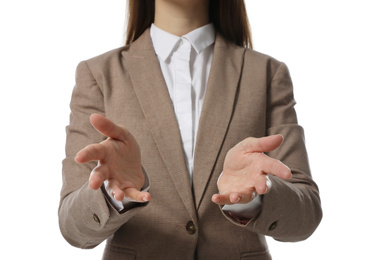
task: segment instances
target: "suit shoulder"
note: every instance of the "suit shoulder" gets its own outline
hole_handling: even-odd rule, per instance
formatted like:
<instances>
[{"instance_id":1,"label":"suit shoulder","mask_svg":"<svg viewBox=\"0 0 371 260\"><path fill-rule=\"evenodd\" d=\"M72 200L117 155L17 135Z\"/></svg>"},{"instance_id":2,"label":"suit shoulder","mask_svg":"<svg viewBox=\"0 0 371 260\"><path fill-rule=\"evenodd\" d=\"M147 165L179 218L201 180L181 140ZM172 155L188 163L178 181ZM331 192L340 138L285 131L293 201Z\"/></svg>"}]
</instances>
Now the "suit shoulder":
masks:
<instances>
[{"instance_id":1,"label":"suit shoulder","mask_svg":"<svg viewBox=\"0 0 371 260\"><path fill-rule=\"evenodd\" d=\"M87 60L86 61L90 68L91 67L96 68L109 66L110 64L120 62L121 58L121 53L129 48L129 46L123 46L106 52L102 54L98 55Z\"/></svg>"},{"instance_id":2,"label":"suit shoulder","mask_svg":"<svg viewBox=\"0 0 371 260\"><path fill-rule=\"evenodd\" d=\"M81 71L85 73L88 72L92 74L94 78L99 79L103 77L108 77L111 75L123 70L122 53L128 50L131 46L122 46L91 58L80 62L77 68L77 74Z\"/></svg>"},{"instance_id":3,"label":"suit shoulder","mask_svg":"<svg viewBox=\"0 0 371 260\"><path fill-rule=\"evenodd\" d=\"M248 48L245 54L245 60L257 63L271 64L274 65L279 66L282 62L271 56Z\"/></svg>"},{"instance_id":4,"label":"suit shoulder","mask_svg":"<svg viewBox=\"0 0 371 260\"><path fill-rule=\"evenodd\" d=\"M272 75L276 72L281 65L287 66L284 63L271 56L262 53L254 50L248 49L247 49L245 53L245 69L252 69L255 71L259 71L260 73L264 73Z\"/></svg>"}]
</instances>

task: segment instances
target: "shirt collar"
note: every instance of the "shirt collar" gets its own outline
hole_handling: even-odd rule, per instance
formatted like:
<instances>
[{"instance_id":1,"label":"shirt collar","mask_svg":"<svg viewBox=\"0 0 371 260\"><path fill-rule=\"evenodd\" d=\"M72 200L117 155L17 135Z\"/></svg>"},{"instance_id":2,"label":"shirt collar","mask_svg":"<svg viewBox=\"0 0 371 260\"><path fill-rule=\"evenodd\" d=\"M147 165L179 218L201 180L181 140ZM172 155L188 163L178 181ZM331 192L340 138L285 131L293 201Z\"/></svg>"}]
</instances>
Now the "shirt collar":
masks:
<instances>
[{"instance_id":1,"label":"shirt collar","mask_svg":"<svg viewBox=\"0 0 371 260\"><path fill-rule=\"evenodd\" d=\"M153 24L151 25L150 32L155 51L158 56L163 60L168 59L181 39L184 38L190 42L194 49L198 54L211 45L215 43L215 30L214 25L211 23L196 29L181 37L171 34L157 27Z\"/></svg>"}]
</instances>

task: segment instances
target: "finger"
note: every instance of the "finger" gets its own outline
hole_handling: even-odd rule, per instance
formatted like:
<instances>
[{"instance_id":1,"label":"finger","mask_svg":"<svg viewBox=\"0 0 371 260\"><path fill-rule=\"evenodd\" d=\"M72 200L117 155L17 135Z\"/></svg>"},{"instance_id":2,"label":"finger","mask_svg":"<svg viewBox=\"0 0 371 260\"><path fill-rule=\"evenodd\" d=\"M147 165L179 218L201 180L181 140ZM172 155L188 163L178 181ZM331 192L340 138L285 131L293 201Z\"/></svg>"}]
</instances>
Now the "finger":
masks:
<instances>
[{"instance_id":1,"label":"finger","mask_svg":"<svg viewBox=\"0 0 371 260\"><path fill-rule=\"evenodd\" d=\"M92 114L90 117L90 121L91 123L97 131L106 136L115 139L122 141L126 140L128 135L130 135L129 131L123 127L117 125L105 117L99 114Z\"/></svg>"},{"instance_id":2,"label":"finger","mask_svg":"<svg viewBox=\"0 0 371 260\"><path fill-rule=\"evenodd\" d=\"M238 202L234 204L246 204L250 202L256 197L257 197L258 193L255 191L254 190L251 194L247 195L241 195L240 193L239 198L240 198Z\"/></svg>"},{"instance_id":3,"label":"finger","mask_svg":"<svg viewBox=\"0 0 371 260\"><path fill-rule=\"evenodd\" d=\"M106 151L103 145L101 144L92 144L87 146L78 152L75 157L75 161L79 163L86 163L91 161L104 160L104 159L106 155Z\"/></svg>"},{"instance_id":4,"label":"finger","mask_svg":"<svg viewBox=\"0 0 371 260\"><path fill-rule=\"evenodd\" d=\"M149 192L142 192L136 189L136 188L129 187L124 189L125 197L130 200L138 202L145 202L149 201L151 197Z\"/></svg>"},{"instance_id":5,"label":"finger","mask_svg":"<svg viewBox=\"0 0 371 260\"><path fill-rule=\"evenodd\" d=\"M215 194L212 196L212 200L215 204L222 205L244 204L251 202L257 195L257 194L255 191L250 194L249 195L236 193L226 194Z\"/></svg>"},{"instance_id":6,"label":"finger","mask_svg":"<svg viewBox=\"0 0 371 260\"><path fill-rule=\"evenodd\" d=\"M277 148L282 144L283 140L283 136L281 135L273 135L269 136L260 138L247 138L241 142L242 149L249 153L256 152L267 152L272 151Z\"/></svg>"},{"instance_id":7,"label":"finger","mask_svg":"<svg viewBox=\"0 0 371 260\"><path fill-rule=\"evenodd\" d=\"M261 195L266 194L270 191L272 184L268 176L269 175L261 175L257 178L256 182L255 187L257 193Z\"/></svg>"},{"instance_id":8,"label":"finger","mask_svg":"<svg viewBox=\"0 0 371 260\"><path fill-rule=\"evenodd\" d=\"M261 164L261 169L263 172L267 174L274 175L283 179L287 179L291 178L292 174L290 168L284 164L280 161L267 156L263 154L262 153L263 159L263 160Z\"/></svg>"},{"instance_id":9,"label":"finger","mask_svg":"<svg viewBox=\"0 0 371 260\"><path fill-rule=\"evenodd\" d=\"M229 200L231 204L235 204L239 202L240 201L242 196L241 196L237 193L231 193L229 196Z\"/></svg>"},{"instance_id":10,"label":"finger","mask_svg":"<svg viewBox=\"0 0 371 260\"><path fill-rule=\"evenodd\" d=\"M124 199L125 195L125 194L121 189L117 181L112 179L111 179L108 184L112 191L112 196L118 201L122 201Z\"/></svg>"},{"instance_id":11,"label":"finger","mask_svg":"<svg viewBox=\"0 0 371 260\"><path fill-rule=\"evenodd\" d=\"M94 190L98 190L101 187L105 180L107 180L109 175L109 171L107 166L105 165L98 165L97 167L93 169L90 175L89 182L89 187Z\"/></svg>"},{"instance_id":12,"label":"finger","mask_svg":"<svg viewBox=\"0 0 371 260\"><path fill-rule=\"evenodd\" d=\"M215 204L222 205L229 204L230 202L229 200L229 196L227 195L215 194L212 196L212 200Z\"/></svg>"},{"instance_id":13,"label":"finger","mask_svg":"<svg viewBox=\"0 0 371 260\"><path fill-rule=\"evenodd\" d=\"M113 197L118 201L123 201L123 200L125 196L124 192L122 190L118 189L113 192Z\"/></svg>"},{"instance_id":14,"label":"finger","mask_svg":"<svg viewBox=\"0 0 371 260\"><path fill-rule=\"evenodd\" d=\"M232 193L230 194L215 194L212 196L212 200L215 204L222 205L230 205L238 203L241 199L241 197L236 193Z\"/></svg>"}]
</instances>

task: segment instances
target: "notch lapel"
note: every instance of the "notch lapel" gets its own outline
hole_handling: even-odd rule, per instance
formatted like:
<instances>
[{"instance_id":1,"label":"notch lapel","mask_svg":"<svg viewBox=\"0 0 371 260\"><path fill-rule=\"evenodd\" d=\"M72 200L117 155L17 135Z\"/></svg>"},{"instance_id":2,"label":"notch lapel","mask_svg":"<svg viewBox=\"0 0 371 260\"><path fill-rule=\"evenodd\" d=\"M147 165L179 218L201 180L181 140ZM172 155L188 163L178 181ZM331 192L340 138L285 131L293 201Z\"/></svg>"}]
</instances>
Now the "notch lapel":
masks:
<instances>
[{"instance_id":1,"label":"notch lapel","mask_svg":"<svg viewBox=\"0 0 371 260\"><path fill-rule=\"evenodd\" d=\"M169 173L182 200L192 219L197 221L193 196L190 182L190 178L185 161L181 138L177 121L173 107L161 69L152 45L149 30L147 30L130 46L130 50L121 52L124 58L125 69L128 71L134 89L144 114L150 131Z\"/></svg>"},{"instance_id":2,"label":"notch lapel","mask_svg":"<svg viewBox=\"0 0 371 260\"><path fill-rule=\"evenodd\" d=\"M196 207L198 209L213 171L226 135L233 112L237 89L239 85L244 58L245 49L229 43L219 34L217 34L214 50L214 54L210 73L208 81L207 90L203 106L198 129L196 143L194 160L193 184ZM219 172L214 174L220 174Z\"/></svg>"}]
</instances>

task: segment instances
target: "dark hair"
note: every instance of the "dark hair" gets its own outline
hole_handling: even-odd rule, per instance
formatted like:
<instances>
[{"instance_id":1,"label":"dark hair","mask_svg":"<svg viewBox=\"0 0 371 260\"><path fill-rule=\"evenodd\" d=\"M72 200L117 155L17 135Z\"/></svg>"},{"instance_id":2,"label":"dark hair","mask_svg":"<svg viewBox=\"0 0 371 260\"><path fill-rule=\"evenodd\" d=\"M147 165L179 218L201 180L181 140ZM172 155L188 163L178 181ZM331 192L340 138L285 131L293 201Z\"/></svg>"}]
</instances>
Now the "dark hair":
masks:
<instances>
[{"instance_id":1,"label":"dark hair","mask_svg":"<svg viewBox=\"0 0 371 260\"><path fill-rule=\"evenodd\" d=\"M210 0L209 5L209 15L210 21L214 24L216 31L223 35L225 38L238 45L252 49L253 47L249 22L244 2L244 0ZM154 0L129 0L128 9L128 21L126 43L127 45L134 41L154 22L155 6Z\"/></svg>"}]
</instances>

